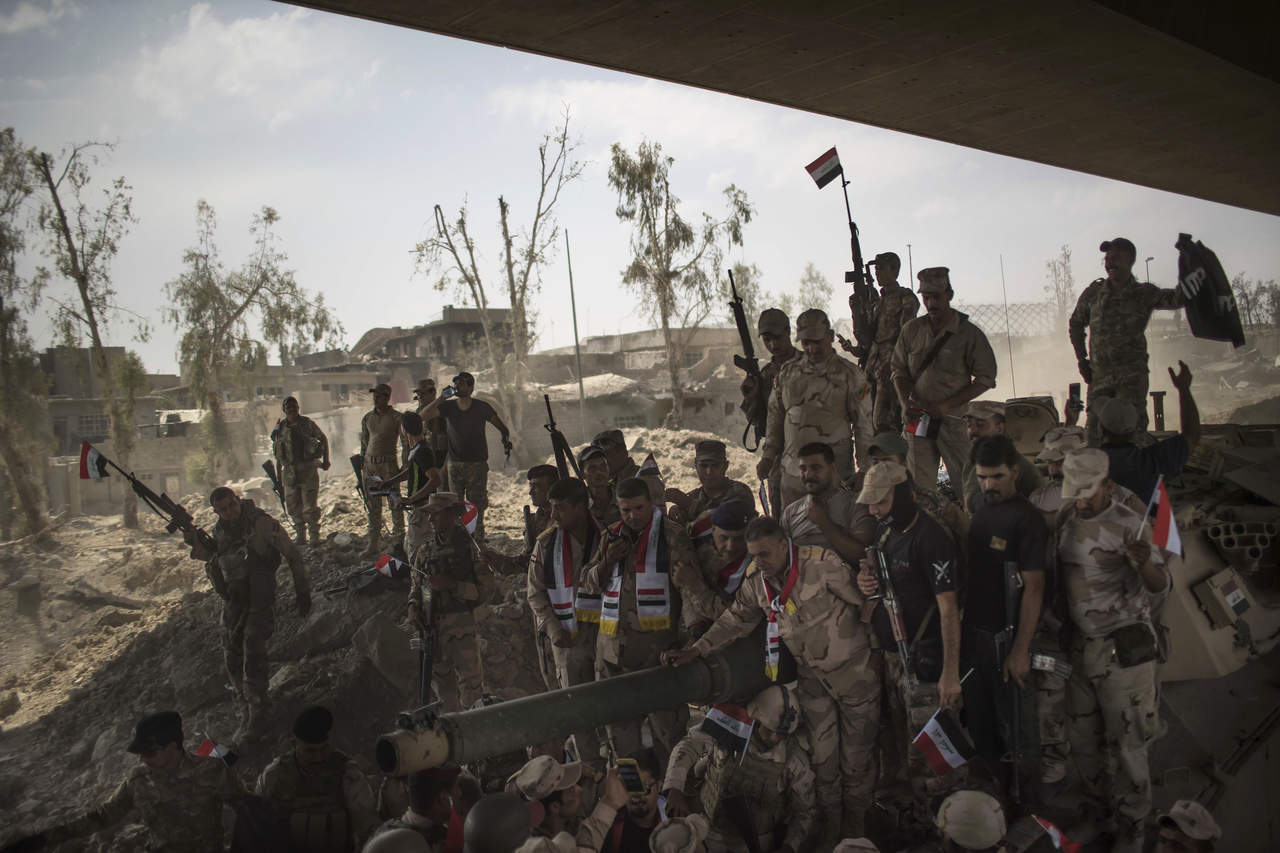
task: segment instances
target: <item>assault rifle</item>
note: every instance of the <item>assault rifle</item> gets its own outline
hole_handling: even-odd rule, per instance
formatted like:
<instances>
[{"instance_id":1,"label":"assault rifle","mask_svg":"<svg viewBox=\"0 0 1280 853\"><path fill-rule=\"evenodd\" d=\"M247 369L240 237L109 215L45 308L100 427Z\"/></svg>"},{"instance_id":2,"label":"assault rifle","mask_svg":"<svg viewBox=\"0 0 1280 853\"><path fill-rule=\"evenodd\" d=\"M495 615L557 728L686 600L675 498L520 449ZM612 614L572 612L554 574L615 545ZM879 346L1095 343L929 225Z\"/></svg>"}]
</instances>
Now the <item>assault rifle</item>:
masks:
<instances>
[{"instance_id":1,"label":"assault rifle","mask_svg":"<svg viewBox=\"0 0 1280 853\"><path fill-rule=\"evenodd\" d=\"M351 456L349 460L356 477L356 491L361 498L367 513L369 512L369 500L364 481L363 468L363 455L357 454Z\"/></svg>"},{"instance_id":2,"label":"assault rifle","mask_svg":"<svg viewBox=\"0 0 1280 853\"><path fill-rule=\"evenodd\" d=\"M754 397L746 412L748 423L741 438L744 448L754 453L765 436L766 426L768 393L754 349L750 326L745 315L744 303L737 291L732 270L728 270L732 297L730 305L742 344L743 354L733 356L734 364L747 375L743 385L751 384L755 387ZM755 447L747 446L747 437L754 427Z\"/></svg>"},{"instance_id":3,"label":"assault rifle","mask_svg":"<svg viewBox=\"0 0 1280 853\"><path fill-rule=\"evenodd\" d=\"M995 663L998 676L1002 676L1003 665L1012 650L1017 631L1021 605L1023 581L1016 562L1004 561L1003 572L1005 628L993 636ZM1014 802L1021 803L1018 774L1020 765L1022 732L1020 688L1013 681L1005 684L1007 697L1010 702L1010 736L1007 744L1011 766L1009 777L1009 793Z\"/></svg>"},{"instance_id":4,"label":"assault rifle","mask_svg":"<svg viewBox=\"0 0 1280 853\"><path fill-rule=\"evenodd\" d=\"M553 451L555 456L559 479L568 479L571 468L575 477L581 478L581 474L575 457L569 444L563 434L558 430L550 404L549 395L544 394L544 398L548 419L544 426L550 434Z\"/></svg>"},{"instance_id":5,"label":"assault rifle","mask_svg":"<svg viewBox=\"0 0 1280 853\"><path fill-rule=\"evenodd\" d=\"M911 666L910 649L901 604L897 597L893 586L888 562L883 551L879 548L869 548L868 553L875 567L880 587L880 597L885 608L904 672L911 686L916 686L917 678Z\"/></svg>"},{"instance_id":6,"label":"assault rifle","mask_svg":"<svg viewBox=\"0 0 1280 853\"><path fill-rule=\"evenodd\" d=\"M267 460L263 462L262 467L270 480L273 489L279 500L283 513L287 513L286 505L283 487L275 466L273 460Z\"/></svg>"}]
</instances>

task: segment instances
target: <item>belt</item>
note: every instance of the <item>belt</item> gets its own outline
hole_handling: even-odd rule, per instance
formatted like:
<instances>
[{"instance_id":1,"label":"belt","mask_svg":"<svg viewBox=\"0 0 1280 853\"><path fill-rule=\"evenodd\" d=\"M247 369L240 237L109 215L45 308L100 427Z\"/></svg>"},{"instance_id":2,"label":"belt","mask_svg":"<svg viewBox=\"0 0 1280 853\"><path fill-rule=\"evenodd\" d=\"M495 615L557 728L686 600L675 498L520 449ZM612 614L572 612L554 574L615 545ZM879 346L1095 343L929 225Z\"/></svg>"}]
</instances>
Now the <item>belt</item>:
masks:
<instances>
[{"instance_id":1,"label":"belt","mask_svg":"<svg viewBox=\"0 0 1280 853\"><path fill-rule=\"evenodd\" d=\"M370 455L365 457L365 461L369 463L376 464L387 462L392 462L396 460L395 455L388 455L374 456Z\"/></svg>"}]
</instances>

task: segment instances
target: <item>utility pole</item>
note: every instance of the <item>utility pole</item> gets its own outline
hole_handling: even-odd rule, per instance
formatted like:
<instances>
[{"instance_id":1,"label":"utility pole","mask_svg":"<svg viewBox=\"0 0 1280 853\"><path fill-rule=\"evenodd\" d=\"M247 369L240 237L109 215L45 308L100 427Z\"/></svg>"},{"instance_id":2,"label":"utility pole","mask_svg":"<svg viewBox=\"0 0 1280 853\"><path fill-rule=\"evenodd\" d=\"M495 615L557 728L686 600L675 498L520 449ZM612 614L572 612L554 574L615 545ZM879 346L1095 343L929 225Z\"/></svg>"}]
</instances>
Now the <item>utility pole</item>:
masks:
<instances>
[{"instance_id":1,"label":"utility pole","mask_svg":"<svg viewBox=\"0 0 1280 853\"><path fill-rule=\"evenodd\" d=\"M914 285L910 283L915 281L913 268L912 247L912 243L907 243L909 260L909 288L914 290Z\"/></svg>"},{"instance_id":2,"label":"utility pole","mask_svg":"<svg viewBox=\"0 0 1280 853\"><path fill-rule=\"evenodd\" d=\"M1146 281L1150 283L1150 276L1149 265L1150 261L1154 259L1154 256L1150 256L1145 259L1146 273Z\"/></svg>"},{"instance_id":3,"label":"utility pole","mask_svg":"<svg viewBox=\"0 0 1280 853\"><path fill-rule=\"evenodd\" d=\"M580 426L583 443L587 441L587 433L585 417L585 395L583 379L583 372L577 324L576 305L570 252L569 235L565 229L566 259L568 270L574 338L580 401Z\"/></svg>"}]
</instances>

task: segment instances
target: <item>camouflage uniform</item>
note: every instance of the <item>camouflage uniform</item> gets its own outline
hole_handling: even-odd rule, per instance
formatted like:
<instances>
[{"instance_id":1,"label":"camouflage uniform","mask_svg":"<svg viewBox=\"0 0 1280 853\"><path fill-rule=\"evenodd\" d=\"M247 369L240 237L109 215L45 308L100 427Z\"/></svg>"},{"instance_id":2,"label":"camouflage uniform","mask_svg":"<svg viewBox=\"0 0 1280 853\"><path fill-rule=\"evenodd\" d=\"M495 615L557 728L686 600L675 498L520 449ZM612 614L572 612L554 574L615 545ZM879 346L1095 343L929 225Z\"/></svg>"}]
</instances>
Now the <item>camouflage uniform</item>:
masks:
<instances>
[{"instance_id":1,"label":"camouflage uniform","mask_svg":"<svg viewBox=\"0 0 1280 853\"><path fill-rule=\"evenodd\" d=\"M755 828L759 850L773 850L785 845L796 851L804 850L816 818L815 779L809 755L794 736L787 737L770 749L763 749L754 737L742 759L718 745L711 736L695 729L689 732L672 751L661 791L679 790L689 796L700 787L703 812L712 824L707 839L707 851L745 853L749 849L739 831L717 806L722 796L737 794L744 797ZM786 827L785 838L779 843L775 834L780 827Z\"/></svg>"},{"instance_id":2,"label":"camouflage uniform","mask_svg":"<svg viewBox=\"0 0 1280 853\"><path fill-rule=\"evenodd\" d=\"M287 510L297 535L301 536L305 525L310 525L314 538L318 538L318 526L320 511L317 503L319 486L318 466L327 446L326 437L313 420L300 415L296 423L291 424L287 418L281 420L273 433L274 439L273 451L277 464Z\"/></svg>"},{"instance_id":3,"label":"camouflage uniform","mask_svg":"<svg viewBox=\"0 0 1280 853\"><path fill-rule=\"evenodd\" d=\"M838 826L845 836L862 836L865 813L870 806L875 778L874 754L879 717L880 681L870 662L871 651L866 628L859 617L864 597L856 590L848 567L833 551L806 545L799 548L799 574L786 608L777 614L778 636L796 658L799 672L799 701L810 732L820 810L829 817L827 834ZM752 570L738 591L732 604L693 647L705 656L752 632L769 615L775 596L759 570Z\"/></svg>"},{"instance_id":4,"label":"camouflage uniform","mask_svg":"<svg viewBox=\"0 0 1280 853\"><path fill-rule=\"evenodd\" d=\"M458 522L448 542L441 542L437 535L430 535L418 549L408 597L409 605L419 605L429 628L435 635L433 650L433 686L447 713L469 708L485 691L483 667L479 649L474 611L492 592L492 577L477 555L466 530ZM423 575L442 575L452 578L457 586L447 590L432 590Z\"/></svg>"},{"instance_id":5,"label":"camouflage uniform","mask_svg":"<svg viewBox=\"0 0 1280 853\"><path fill-rule=\"evenodd\" d=\"M996 385L997 367L993 351L984 333L961 312L953 311L950 322L936 334L928 316L914 318L903 327L892 356L892 378L905 378L918 399L931 403L941 402L961 391L973 381L993 389ZM910 435L907 467L915 483L927 490L936 491L939 456L944 461L953 486L961 483L971 449L964 418L958 415L948 414L943 418L937 438ZM947 332L952 334L920 377L915 374L940 335Z\"/></svg>"},{"instance_id":6,"label":"camouflage uniform","mask_svg":"<svg viewBox=\"0 0 1280 853\"><path fill-rule=\"evenodd\" d=\"M1071 650L1072 673L1068 682L1068 733L1074 762L1080 773L1088 803L1096 817L1114 820L1118 849L1141 849L1143 825L1152 807L1147 751L1160 733L1157 687L1157 662L1152 660L1125 668L1118 663L1114 631L1144 626L1156 642L1151 615L1154 603L1165 593L1149 593L1124 551L1125 545L1135 540L1142 516L1112 498L1108 506L1094 518L1082 519L1072 505L1063 510L1056 531L1056 550L1070 618L1076 630ZM1168 576L1160 549L1151 547L1151 560L1165 572L1167 592Z\"/></svg>"},{"instance_id":7,"label":"camouflage uniform","mask_svg":"<svg viewBox=\"0 0 1280 853\"><path fill-rule=\"evenodd\" d=\"M811 442L824 442L834 450L838 478L845 480L853 474L855 458L859 468L865 463L865 455L873 434L870 386L860 367L832 352L824 362L814 365L804 356L782 364L769 403L768 432L762 451L763 457L774 459L774 468L781 467L780 492L783 506L805 495L799 469L798 449Z\"/></svg>"},{"instance_id":8,"label":"camouflage uniform","mask_svg":"<svg viewBox=\"0 0 1280 853\"><path fill-rule=\"evenodd\" d=\"M222 807L229 798L244 794L244 789L236 776L221 760L194 756L185 752L175 773L153 770L143 765L135 766L104 803L84 816L45 831L45 839L50 846L113 827L131 814L151 831L155 842L148 849L190 853L221 853L223 849Z\"/></svg>"},{"instance_id":9,"label":"camouflage uniform","mask_svg":"<svg viewBox=\"0 0 1280 853\"><path fill-rule=\"evenodd\" d=\"M447 429L444 418L438 414L434 417L424 420L424 439L438 462L442 477L440 491L451 491L445 461L447 457L448 449ZM420 416L423 410L428 405L420 402L415 410Z\"/></svg>"},{"instance_id":10,"label":"camouflage uniform","mask_svg":"<svg viewBox=\"0 0 1280 853\"><path fill-rule=\"evenodd\" d=\"M590 503L590 512L597 525L603 529L620 521L620 513L614 496L614 486L609 486L609 499L605 501L597 501L593 496Z\"/></svg>"},{"instance_id":11,"label":"camouflage uniform","mask_svg":"<svg viewBox=\"0 0 1280 853\"><path fill-rule=\"evenodd\" d=\"M901 407L892 383L892 356L896 342L903 327L915 317L920 307L919 300L909 288L895 284L881 287L872 318L874 337L868 355L866 373L873 387L873 419L875 432L899 432L902 428Z\"/></svg>"},{"instance_id":12,"label":"camouflage uniform","mask_svg":"<svg viewBox=\"0 0 1280 853\"><path fill-rule=\"evenodd\" d=\"M1140 283L1130 275L1129 281L1119 286L1111 285L1107 278L1095 280L1081 293L1068 324L1070 340L1079 361L1088 360L1093 379L1088 384L1086 404L1088 433L1093 445L1099 437L1096 415L1103 398L1114 397L1129 401L1139 413L1139 432L1147 429L1147 395L1149 384L1148 352L1145 331L1153 310L1175 310L1185 303L1178 289L1161 289L1150 283ZM1089 334L1086 350L1086 328Z\"/></svg>"},{"instance_id":13,"label":"camouflage uniform","mask_svg":"<svg viewBox=\"0 0 1280 853\"><path fill-rule=\"evenodd\" d=\"M322 767L305 770L299 766L293 753L276 758L263 770L257 782L257 795L265 799L277 813L287 817L291 849L314 851L345 851L359 845L379 823L373 791L363 771L343 753L333 749Z\"/></svg>"},{"instance_id":14,"label":"camouflage uniform","mask_svg":"<svg viewBox=\"0 0 1280 853\"><path fill-rule=\"evenodd\" d=\"M477 507L479 513L475 536L483 537L484 533L483 523L484 513L488 506L487 483L489 465L488 461L463 461L450 458L447 462L448 478L454 493Z\"/></svg>"},{"instance_id":15,"label":"camouflage uniform","mask_svg":"<svg viewBox=\"0 0 1280 853\"><path fill-rule=\"evenodd\" d=\"M866 546L873 541L877 522L865 505L856 503L858 492L838 487L835 493L827 499L827 512L833 522ZM782 514L780 524L795 544L831 548L819 527L807 517L810 496L806 495L787 505Z\"/></svg>"},{"instance_id":16,"label":"camouflage uniform","mask_svg":"<svg viewBox=\"0 0 1280 853\"><path fill-rule=\"evenodd\" d=\"M400 435L400 412L391 408L380 414L375 407L362 417L360 440L361 453L364 458L363 469L365 476L377 475L385 479L393 478L400 470L397 445ZM370 495L367 534L369 551L373 551L381 538L383 497ZM402 543L405 531L404 513L392 511L393 545Z\"/></svg>"},{"instance_id":17,"label":"camouflage uniform","mask_svg":"<svg viewBox=\"0 0 1280 853\"><path fill-rule=\"evenodd\" d=\"M803 356L801 351L795 350L792 356L780 359L775 356L761 367L761 387L757 394L765 394L768 398L760 408L765 412L764 429L767 435L768 419L768 400L773 398L772 392L776 385L776 380L782 366ZM778 518L784 505L781 494L781 485L782 471L781 466L775 464L768 477L768 485L771 507L761 507L761 512ZM745 397L741 407L745 411L756 406L754 394L749 398Z\"/></svg>"},{"instance_id":18,"label":"camouflage uniform","mask_svg":"<svg viewBox=\"0 0 1280 853\"><path fill-rule=\"evenodd\" d=\"M610 489L612 493L616 494L616 490L619 483L626 479L639 477L640 467L631 457L628 457L625 464L617 471L610 474Z\"/></svg>"},{"instance_id":19,"label":"camouflage uniform","mask_svg":"<svg viewBox=\"0 0 1280 853\"><path fill-rule=\"evenodd\" d=\"M721 504L731 500L736 500L754 509L756 505L756 498L750 487L739 481L726 478L724 488L716 495L709 494L706 489L700 486L689 493L691 505L687 520L691 524L704 513L711 511Z\"/></svg>"}]
</instances>

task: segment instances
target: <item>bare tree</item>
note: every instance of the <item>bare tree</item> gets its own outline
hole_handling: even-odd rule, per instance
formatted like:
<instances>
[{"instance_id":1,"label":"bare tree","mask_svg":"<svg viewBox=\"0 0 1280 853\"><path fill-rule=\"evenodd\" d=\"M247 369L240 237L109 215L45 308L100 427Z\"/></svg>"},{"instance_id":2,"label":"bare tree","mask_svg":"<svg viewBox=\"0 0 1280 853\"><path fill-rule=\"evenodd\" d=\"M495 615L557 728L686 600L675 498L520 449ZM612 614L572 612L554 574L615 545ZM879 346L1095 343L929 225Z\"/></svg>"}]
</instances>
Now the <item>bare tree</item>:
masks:
<instances>
[{"instance_id":1,"label":"bare tree","mask_svg":"<svg viewBox=\"0 0 1280 853\"><path fill-rule=\"evenodd\" d=\"M1071 248L1065 244L1061 247L1059 256L1046 261L1046 282L1044 291L1057 319L1057 324L1060 329L1065 329L1069 317L1075 306L1076 297L1074 281L1071 264Z\"/></svg>"},{"instance_id":2,"label":"bare tree","mask_svg":"<svg viewBox=\"0 0 1280 853\"><path fill-rule=\"evenodd\" d=\"M46 254L52 259L56 273L75 284L75 295L69 299L53 298L57 307L56 320L64 341L74 347L86 332L111 424L114 453L118 464L127 471L134 442L134 412L120 401L104 341L104 331L110 322L124 313L135 325L135 338L146 340L150 330L141 316L120 306L109 271L121 240L136 221L132 213L131 188L121 176L103 190L103 203L95 208L86 197L92 177L91 168L98 163L97 151L110 151L113 146L92 142L72 146L57 158L32 150L30 159L48 197L38 211L38 225L47 236ZM123 521L126 527L137 527L137 497L128 488L124 490ZM50 273L42 268L39 275L46 278Z\"/></svg>"},{"instance_id":3,"label":"bare tree","mask_svg":"<svg viewBox=\"0 0 1280 853\"><path fill-rule=\"evenodd\" d=\"M723 301L728 281L720 275L723 256L722 240L731 245L742 245L742 230L754 213L745 192L730 184L724 191L729 212L719 221L704 213L701 225L695 229L679 212L679 199L671 193L669 175L674 159L662 153L661 144L642 141L633 157L619 142L612 145L609 184L618 193L617 219L632 223L632 262L622 271L623 282L635 290L662 330L674 403L669 421L678 427L684 417L684 389L679 376L689 344L709 313Z\"/></svg>"},{"instance_id":4,"label":"bare tree","mask_svg":"<svg viewBox=\"0 0 1280 853\"><path fill-rule=\"evenodd\" d=\"M834 293L834 289L831 283L813 262L808 262L800 279L798 294L799 303L798 308L803 311L812 308L817 308L826 311L830 311L830 303Z\"/></svg>"}]
</instances>

